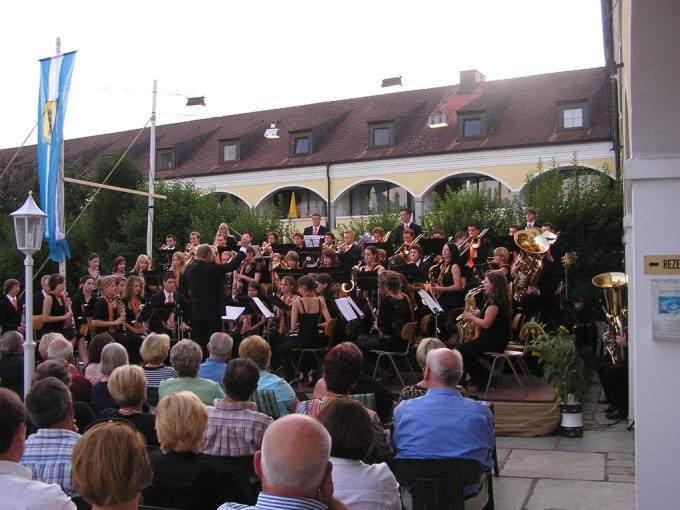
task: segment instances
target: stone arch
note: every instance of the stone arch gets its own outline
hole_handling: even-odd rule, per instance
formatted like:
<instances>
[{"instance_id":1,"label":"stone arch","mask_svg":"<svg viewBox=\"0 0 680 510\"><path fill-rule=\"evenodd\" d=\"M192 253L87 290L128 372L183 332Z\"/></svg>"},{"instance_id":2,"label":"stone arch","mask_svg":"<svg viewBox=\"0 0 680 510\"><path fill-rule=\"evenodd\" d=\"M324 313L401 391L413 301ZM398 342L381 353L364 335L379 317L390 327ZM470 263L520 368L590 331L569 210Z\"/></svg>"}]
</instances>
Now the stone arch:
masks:
<instances>
[{"instance_id":1,"label":"stone arch","mask_svg":"<svg viewBox=\"0 0 680 510\"><path fill-rule=\"evenodd\" d=\"M388 203L395 208L408 207L413 210L415 206L416 195L408 187L390 179L378 178L356 181L345 187L334 196L335 217L348 217L365 215Z\"/></svg>"},{"instance_id":2,"label":"stone arch","mask_svg":"<svg viewBox=\"0 0 680 510\"><path fill-rule=\"evenodd\" d=\"M236 200L237 204L241 205L250 206L245 198L235 193L224 191L217 191L213 192L218 196L218 199L222 200L228 197Z\"/></svg>"},{"instance_id":3,"label":"stone arch","mask_svg":"<svg viewBox=\"0 0 680 510\"><path fill-rule=\"evenodd\" d=\"M319 194L317 190L311 187L299 183L294 185L282 185L273 189L260 199L255 205L255 207L261 207L269 204L273 205L278 195L287 194L286 203L290 203L290 193L296 193L296 202L299 218L309 217L313 212L318 212L323 216L327 216L327 202L325 198Z\"/></svg>"}]
</instances>

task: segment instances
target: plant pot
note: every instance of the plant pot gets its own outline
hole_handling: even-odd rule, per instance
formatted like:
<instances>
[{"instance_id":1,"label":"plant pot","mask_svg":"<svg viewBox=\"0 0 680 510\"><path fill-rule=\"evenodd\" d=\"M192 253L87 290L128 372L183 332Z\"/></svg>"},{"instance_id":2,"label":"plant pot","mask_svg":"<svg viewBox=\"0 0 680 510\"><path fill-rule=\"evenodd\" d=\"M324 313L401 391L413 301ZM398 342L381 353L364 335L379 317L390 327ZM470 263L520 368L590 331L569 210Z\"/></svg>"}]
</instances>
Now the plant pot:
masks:
<instances>
[{"instance_id":1,"label":"plant pot","mask_svg":"<svg viewBox=\"0 0 680 510\"><path fill-rule=\"evenodd\" d=\"M560 403L561 418L560 431L563 436L570 437L583 437L583 428L582 415L583 407L582 403L575 401L573 395L569 394L567 399L567 403Z\"/></svg>"}]
</instances>

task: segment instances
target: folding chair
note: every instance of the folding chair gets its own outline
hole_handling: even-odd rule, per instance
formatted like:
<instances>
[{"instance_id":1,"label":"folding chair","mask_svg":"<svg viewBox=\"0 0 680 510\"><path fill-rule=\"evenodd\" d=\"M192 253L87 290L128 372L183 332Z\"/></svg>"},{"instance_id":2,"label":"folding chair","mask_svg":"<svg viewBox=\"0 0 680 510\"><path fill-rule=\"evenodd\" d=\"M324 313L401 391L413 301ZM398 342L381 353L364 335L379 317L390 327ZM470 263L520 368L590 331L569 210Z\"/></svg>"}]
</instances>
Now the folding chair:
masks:
<instances>
[{"instance_id":1,"label":"folding chair","mask_svg":"<svg viewBox=\"0 0 680 510\"><path fill-rule=\"evenodd\" d=\"M257 390L252 396L250 400L256 403L258 408L258 411L271 417L275 420L280 417L279 407L275 397L275 392L272 390Z\"/></svg>"},{"instance_id":2,"label":"folding chair","mask_svg":"<svg viewBox=\"0 0 680 510\"><path fill-rule=\"evenodd\" d=\"M535 387L529 371L523 358L527 350L528 336L525 330L521 329L519 333L519 340L524 342L523 344L509 343L509 348L505 349L502 353L490 352L483 353L492 360L491 368L484 395L486 397L491 384L494 368L497 368L498 374L498 384L501 382L505 364L507 362L526 397L528 398L528 394L523 384L513 363L514 361L527 379L533 391Z\"/></svg>"},{"instance_id":3,"label":"folding chair","mask_svg":"<svg viewBox=\"0 0 680 510\"><path fill-rule=\"evenodd\" d=\"M415 382L419 382L415 374L408 356L412 355L412 346L414 343L417 331L418 322L410 322L405 324L401 333L401 338L405 343L405 348L403 352L399 352L379 350L371 350L370 352L377 354L377 358L373 374L373 378L375 378L380 361L383 356L387 357L390 361L403 387L405 385L394 358L403 358L411 373Z\"/></svg>"},{"instance_id":4,"label":"folding chair","mask_svg":"<svg viewBox=\"0 0 680 510\"><path fill-rule=\"evenodd\" d=\"M299 354L297 361L294 367L294 374L296 375L300 372L300 368L305 354L308 353L314 356L318 369L322 369L323 356L329 351L332 344L337 322L337 318L331 318L324 331L324 335L327 340L324 346L316 348L296 348L291 351Z\"/></svg>"},{"instance_id":5,"label":"folding chair","mask_svg":"<svg viewBox=\"0 0 680 510\"><path fill-rule=\"evenodd\" d=\"M489 502L485 508L493 509L493 495L492 478L477 461L469 459L394 459L392 466L392 470L400 486L410 488L413 510L464 510L464 486L480 481L486 476Z\"/></svg>"}]
</instances>

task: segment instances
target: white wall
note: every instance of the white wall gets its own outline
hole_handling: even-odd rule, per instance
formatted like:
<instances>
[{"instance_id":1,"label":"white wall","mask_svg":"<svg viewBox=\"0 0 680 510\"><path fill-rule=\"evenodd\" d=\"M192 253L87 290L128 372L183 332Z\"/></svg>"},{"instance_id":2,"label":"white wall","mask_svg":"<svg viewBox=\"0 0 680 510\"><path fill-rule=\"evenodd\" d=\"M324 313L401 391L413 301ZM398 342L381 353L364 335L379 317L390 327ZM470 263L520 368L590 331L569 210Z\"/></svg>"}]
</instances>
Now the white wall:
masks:
<instances>
[{"instance_id":1,"label":"white wall","mask_svg":"<svg viewBox=\"0 0 680 510\"><path fill-rule=\"evenodd\" d=\"M629 293L631 354L633 358L634 403L636 439L636 481L637 509L663 509L678 508L680 497L677 462L680 458L680 386L678 382L680 370L680 341L655 341L652 337L652 279L676 279L680 277L644 274L644 255L680 255L680 102L677 89L680 73L678 50L680 46L680 3L676 0L625 0L618 5L623 9L624 65L623 70L625 94L628 100L629 141L626 152L631 158L623 162L626 190L626 260L630 283Z\"/></svg>"}]
</instances>

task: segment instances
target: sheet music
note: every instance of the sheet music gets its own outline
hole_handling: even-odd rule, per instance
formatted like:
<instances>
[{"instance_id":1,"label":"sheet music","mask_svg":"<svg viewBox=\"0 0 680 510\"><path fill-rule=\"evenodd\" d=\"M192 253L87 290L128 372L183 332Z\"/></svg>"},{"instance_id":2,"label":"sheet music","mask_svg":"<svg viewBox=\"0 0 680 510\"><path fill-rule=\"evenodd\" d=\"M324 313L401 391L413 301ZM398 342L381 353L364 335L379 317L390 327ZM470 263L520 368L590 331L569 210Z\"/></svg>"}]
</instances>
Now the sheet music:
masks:
<instances>
[{"instance_id":1,"label":"sheet music","mask_svg":"<svg viewBox=\"0 0 680 510\"><path fill-rule=\"evenodd\" d=\"M304 235L304 242L306 247L319 247L321 239L324 236Z\"/></svg>"},{"instance_id":2,"label":"sheet music","mask_svg":"<svg viewBox=\"0 0 680 510\"><path fill-rule=\"evenodd\" d=\"M251 299L262 315L267 319L274 317L274 315L266 306L260 299L259 297L252 297Z\"/></svg>"},{"instance_id":3,"label":"sheet music","mask_svg":"<svg viewBox=\"0 0 680 510\"><path fill-rule=\"evenodd\" d=\"M436 314L439 313L443 313L444 311L440 304L438 302L433 296L423 289L418 291L418 296L419 294L432 313Z\"/></svg>"},{"instance_id":4,"label":"sheet music","mask_svg":"<svg viewBox=\"0 0 680 510\"><path fill-rule=\"evenodd\" d=\"M235 320L245 311L245 307L230 306L226 306L226 315L222 316L222 320Z\"/></svg>"},{"instance_id":5,"label":"sheet music","mask_svg":"<svg viewBox=\"0 0 680 510\"><path fill-rule=\"evenodd\" d=\"M354 310L353 306L347 301L350 301L349 298L339 298L335 300L335 302L340 312L345 320L349 321L357 319L358 317Z\"/></svg>"},{"instance_id":6,"label":"sheet music","mask_svg":"<svg viewBox=\"0 0 680 510\"><path fill-rule=\"evenodd\" d=\"M365 315L364 313L358 306L351 297L347 297L346 299L347 299L350 305L353 309L359 318L360 317L364 317Z\"/></svg>"}]
</instances>

